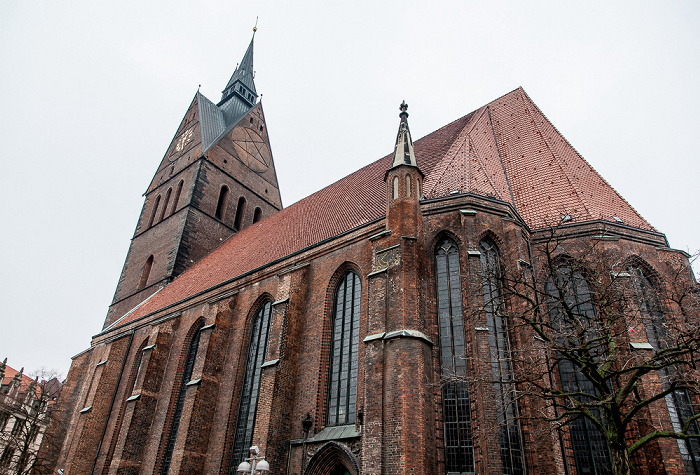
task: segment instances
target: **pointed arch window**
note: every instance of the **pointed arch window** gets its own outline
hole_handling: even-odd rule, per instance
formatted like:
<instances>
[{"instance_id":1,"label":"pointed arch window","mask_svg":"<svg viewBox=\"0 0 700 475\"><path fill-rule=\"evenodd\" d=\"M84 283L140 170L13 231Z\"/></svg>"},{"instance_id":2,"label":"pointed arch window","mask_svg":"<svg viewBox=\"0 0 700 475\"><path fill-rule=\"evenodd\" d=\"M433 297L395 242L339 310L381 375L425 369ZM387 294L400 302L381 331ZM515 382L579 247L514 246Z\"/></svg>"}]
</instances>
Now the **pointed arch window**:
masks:
<instances>
[{"instance_id":1,"label":"pointed arch window","mask_svg":"<svg viewBox=\"0 0 700 475\"><path fill-rule=\"evenodd\" d=\"M556 275L549 277L545 286L549 309L549 316L555 330L570 339L577 339L574 333L566 330L575 326L568 315L573 315L577 326L585 325L586 341L595 341L598 335L594 324L596 312L593 302L593 296L589 284L580 272L571 270L568 266L561 266L556 271ZM582 416L573 420L569 425L571 442L578 473L595 474L603 474L610 473L610 456L606 439L589 419ZM594 384L569 360L560 360L558 364L560 378L563 389L568 392L595 394ZM597 419L601 418L599 412L593 407L591 411ZM601 350L594 348L587 348L589 352L596 353Z\"/></svg>"},{"instance_id":2,"label":"pointed arch window","mask_svg":"<svg viewBox=\"0 0 700 475\"><path fill-rule=\"evenodd\" d=\"M253 223L259 222L262 217L262 212L261 208L257 207L256 207L254 211Z\"/></svg>"},{"instance_id":3,"label":"pointed arch window","mask_svg":"<svg viewBox=\"0 0 700 475\"><path fill-rule=\"evenodd\" d=\"M355 272L347 272L336 289L333 312L331 344L331 355L329 367L327 426L331 426L355 423L357 393L360 302L361 298L361 280Z\"/></svg>"},{"instance_id":4,"label":"pointed arch window","mask_svg":"<svg viewBox=\"0 0 700 475\"><path fill-rule=\"evenodd\" d=\"M229 193L229 189L226 185L222 185L219 196L216 210L215 214L215 218L220 220L224 220L228 198Z\"/></svg>"},{"instance_id":5,"label":"pointed arch window","mask_svg":"<svg viewBox=\"0 0 700 475\"><path fill-rule=\"evenodd\" d=\"M167 475L172 459L173 452L178 433L179 426L187 390L187 384L190 382L200 342L201 330L204 324L202 319L196 325L189 344L182 377L180 382L178 394L175 405L171 422L166 446L160 473L163 475Z\"/></svg>"},{"instance_id":6,"label":"pointed arch window","mask_svg":"<svg viewBox=\"0 0 700 475\"><path fill-rule=\"evenodd\" d=\"M160 216L158 220L159 222L163 220L166 214L167 209L170 199L172 191L172 188L169 188L166 193L163 205L161 211Z\"/></svg>"},{"instance_id":7,"label":"pointed arch window","mask_svg":"<svg viewBox=\"0 0 700 475\"><path fill-rule=\"evenodd\" d=\"M440 348L440 358L442 377L459 377L463 381L452 381L443 385L442 391L445 463L447 472L474 472L474 457L470 399L466 379L467 374L466 361L465 334L463 321L459 253L456 245L451 239L444 239L438 247L435 254L436 264L437 302Z\"/></svg>"},{"instance_id":8,"label":"pointed arch window","mask_svg":"<svg viewBox=\"0 0 700 475\"><path fill-rule=\"evenodd\" d=\"M173 200L173 203L170 215L174 214L177 209L178 203L181 193L184 182L182 179L178 184Z\"/></svg>"},{"instance_id":9,"label":"pointed arch window","mask_svg":"<svg viewBox=\"0 0 700 475\"><path fill-rule=\"evenodd\" d=\"M138 285L137 290L140 290L146 287L150 274L154 259L154 255L150 255L147 259L143 267L141 276Z\"/></svg>"},{"instance_id":10,"label":"pointed arch window","mask_svg":"<svg viewBox=\"0 0 700 475\"><path fill-rule=\"evenodd\" d=\"M149 220L147 228L149 228L153 225L157 212L158 211L161 198L160 194L156 199L152 212L151 216Z\"/></svg>"},{"instance_id":11,"label":"pointed arch window","mask_svg":"<svg viewBox=\"0 0 700 475\"><path fill-rule=\"evenodd\" d=\"M410 197L411 195L411 178L409 174L408 173L405 177L406 187L406 197Z\"/></svg>"},{"instance_id":12,"label":"pointed arch window","mask_svg":"<svg viewBox=\"0 0 700 475\"><path fill-rule=\"evenodd\" d=\"M254 318L252 332L248 352L246 366L239 407L229 473L234 473L238 465L247 455L253 436L259 391L262 366L265 360L272 310L272 301L266 301L257 312Z\"/></svg>"},{"instance_id":13,"label":"pointed arch window","mask_svg":"<svg viewBox=\"0 0 700 475\"><path fill-rule=\"evenodd\" d=\"M667 336L665 331L667 323L656 288L649 276L642 268L635 266L629 266L627 270L631 276L633 288L645 326L648 341L656 350L664 348L667 344ZM687 389L679 389L664 397L674 431L680 431L684 424L695 412ZM685 468L686 475L700 475L700 440L696 439L676 440ZM672 369L664 368L658 372L662 383L668 389L668 382L672 375ZM697 422L692 422L689 432L696 434L700 433Z\"/></svg>"},{"instance_id":14,"label":"pointed arch window","mask_svg":"<svg viewBox=\"0 0 700 475\"><path fill-rule=\"evenodd\" d=\"M235 219L234 226L235 229L238 230L242 229L242 226L245 215L246 207L246 199L241 196L238 201Z\"/></svg>"},{"instance_id":15,"label":"pointed arch window","mask_svg":"<svg viewBox=\"0 0 700 475\"><path fill-rule=\"evenodd\" d=\"M503 297L499 254L495 244L490 238L480 241L480 254L485 310L489 335L489 345L492 373L494 380L494 391L496 399L502 471L504 475L519 475L524 473L524 464L522 448L522 441L518 419L518 411L513 382L513 372L507 320L503 314Z\"/></svg>"}]
</instances>

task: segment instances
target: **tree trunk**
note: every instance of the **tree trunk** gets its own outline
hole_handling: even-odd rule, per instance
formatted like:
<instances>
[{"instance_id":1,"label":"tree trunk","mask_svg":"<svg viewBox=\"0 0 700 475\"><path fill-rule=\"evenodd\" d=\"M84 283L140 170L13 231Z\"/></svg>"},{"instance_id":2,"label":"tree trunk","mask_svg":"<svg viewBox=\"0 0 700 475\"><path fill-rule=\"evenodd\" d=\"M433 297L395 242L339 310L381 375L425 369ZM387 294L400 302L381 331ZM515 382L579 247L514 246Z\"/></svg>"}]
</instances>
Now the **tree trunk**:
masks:
<instances>
[{"instance_id":1,"label":"tree trunk","mask_svg":"<svg viewBox=\"0 0 700 475\"><path fill-rule=\"evenodd\" d=\"M611 468L611 473L614 475L630 475L632 472L629 455L627 449L624 445L616 447L617 444L610 444Z\"/></svg>"}]
</instances>

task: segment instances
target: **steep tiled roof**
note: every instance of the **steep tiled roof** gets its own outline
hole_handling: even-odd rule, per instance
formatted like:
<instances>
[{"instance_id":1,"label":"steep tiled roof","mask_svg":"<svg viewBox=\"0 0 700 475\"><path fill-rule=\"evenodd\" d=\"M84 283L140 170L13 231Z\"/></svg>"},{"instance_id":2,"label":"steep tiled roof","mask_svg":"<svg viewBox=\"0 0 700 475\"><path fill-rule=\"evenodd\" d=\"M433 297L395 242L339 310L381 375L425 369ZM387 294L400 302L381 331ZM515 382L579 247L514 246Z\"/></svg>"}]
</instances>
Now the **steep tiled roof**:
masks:
<instances>
[{"instance_id":1,"label":"steep tiled roof","mask_svg":"<svg viewBox=\"0 0 700 475\"><path fill-rule=\"evenodd\" d=\"M446 196L455 190L493 197L512 204L531 229L541 227L547 219L569 214L579 221L619 218L627 225L650 230L654 229L603 180L550 123L522 89L519 88L415 142L415 156L424 175L423 194L428 199ZM384 174L391 164L391 155L369 165L267 218L237 233L115 325L124 324L319 242L383 217L386 209Z\"/></svg>"},{"instance_id":2,"label":"steep tiled roof","mask_svg":"<svg viewBox=\"0 0 700 475\"><path fill-rule=\"evenodd\" d=\"M2 382L3 386L9 385L13 378L20 372L8 366L5 367L4 376ZM24 393L34 380L30 377L23 373L21 377L20 393Z\"/></svg>"}]
</instances>

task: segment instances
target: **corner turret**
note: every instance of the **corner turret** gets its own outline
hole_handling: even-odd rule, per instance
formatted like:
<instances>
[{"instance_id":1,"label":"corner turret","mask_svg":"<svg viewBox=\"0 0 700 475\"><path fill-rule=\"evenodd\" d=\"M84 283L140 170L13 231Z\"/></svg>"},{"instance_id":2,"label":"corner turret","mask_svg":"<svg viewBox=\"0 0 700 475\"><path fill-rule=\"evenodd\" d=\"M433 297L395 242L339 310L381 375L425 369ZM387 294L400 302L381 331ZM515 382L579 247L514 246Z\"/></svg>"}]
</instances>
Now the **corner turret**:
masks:
<instances>
[{"instance_id":1,"label":"corner turret","mask_svg":"<svg viewBox=\"0 0 700 475\"><path fill-rule=\"evenodd\" d=\"M385 181L387 185L387 227L401 236L416 236L419 231L420 221L420 213L419 202L421 194L422 180L424 176L417 164L411 135L407 119L409 115L407 111L408 106L404 101L400 106L400 122L394 151L392 164L385 174Z\"/></svg>"}]
</instances>

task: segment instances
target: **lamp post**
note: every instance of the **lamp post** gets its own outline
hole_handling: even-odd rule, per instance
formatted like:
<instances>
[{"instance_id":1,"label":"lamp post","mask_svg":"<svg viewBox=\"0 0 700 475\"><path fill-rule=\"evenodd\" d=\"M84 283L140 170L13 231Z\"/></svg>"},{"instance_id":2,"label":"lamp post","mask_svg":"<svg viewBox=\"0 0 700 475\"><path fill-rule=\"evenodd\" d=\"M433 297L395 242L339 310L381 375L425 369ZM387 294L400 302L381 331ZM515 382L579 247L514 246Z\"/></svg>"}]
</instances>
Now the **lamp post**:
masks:
<instances>
[{"instance_id":1,"label":"lamp post","mask_svg":"<svg viewBox=\"0 0 700 475\"><path fill-rule=\"evenodd\" d=\"M303 475L306 467L307 445L306 447L309 432L313 424L313 421L310 413L307 413L306 418L302 421L302 425L304 434L303 448L302 455L302 465L301 474Z\"/></svg>"},{"instance_id":2,"label":"lamp post","mask_svg":"<svg viewBox=\"0 0 700 475\"><path fill-rule=\"evenodd\" d=\"M242 462L239 465L237 469L237 473L242 474L266 474L270 471L269 463L265 460L263 456L258 456L260 452L258 446L253 446L249 448L251 457L247 458Z\"/></svg>"}]
</instances>

